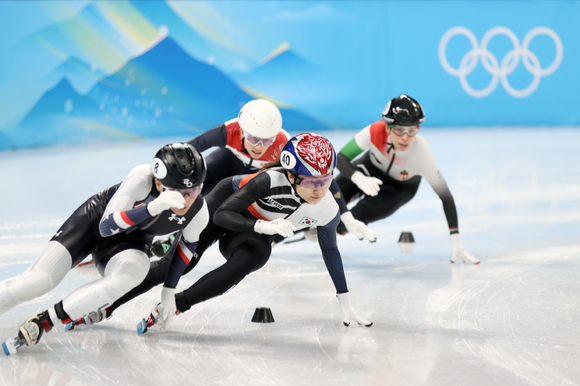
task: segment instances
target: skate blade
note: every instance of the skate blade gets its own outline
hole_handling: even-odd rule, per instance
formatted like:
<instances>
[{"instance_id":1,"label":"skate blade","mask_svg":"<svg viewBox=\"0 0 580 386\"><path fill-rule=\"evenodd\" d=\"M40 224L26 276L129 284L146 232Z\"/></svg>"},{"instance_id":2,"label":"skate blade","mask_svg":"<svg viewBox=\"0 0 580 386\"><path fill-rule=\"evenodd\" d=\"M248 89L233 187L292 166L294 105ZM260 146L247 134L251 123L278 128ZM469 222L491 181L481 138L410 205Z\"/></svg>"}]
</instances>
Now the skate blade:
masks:
<instances>
[{"instance_id":1,"label":"skate blade","mask_svg":"<svg viewBox=\"0 0 580 386\"><path fill-rule=\"evenodd\" d=\"M70 322L65 325L65 332L69 331L74 329L75 325L75 322Z\"/></svg>"},{"instance_id":2,"label":"skate blade","mask_svg":"<svg viewBox=\"0 0 580 386\"><path fill-rule=\"evenodd\" d=\"M143 318L141 322L138 323L137 328L138 335L141 335L147 331L147 319Z\"/></svg>"},{"instance_id":3,"label":"skate blade","mask_svg":"<svg viewBox=\"0 0 580 386\"><path fill-rule=\"evenodd\" d=\"M17 348L18 348L25 344L18 338L13 338L15 339L10 339L2 343L2 347L5 354L7 356L13 355L17 353Z\"/></svg>"}]
</instances>

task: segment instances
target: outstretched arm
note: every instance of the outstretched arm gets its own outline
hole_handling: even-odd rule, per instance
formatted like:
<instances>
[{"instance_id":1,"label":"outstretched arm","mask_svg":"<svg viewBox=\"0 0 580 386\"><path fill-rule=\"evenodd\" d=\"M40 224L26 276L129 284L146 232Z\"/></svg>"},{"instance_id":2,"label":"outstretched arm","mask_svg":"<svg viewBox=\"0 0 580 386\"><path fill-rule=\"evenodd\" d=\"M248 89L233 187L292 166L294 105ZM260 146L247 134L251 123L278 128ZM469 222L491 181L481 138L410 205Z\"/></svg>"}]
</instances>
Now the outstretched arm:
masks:
<instances>
[{"instance_id":1,"label":"outstretched arm","mask_svg":"<svg viewBox=\"0 0 580 386\"><path fill-rule=\"evenodd\" d=\"M443 176L440 171L438 166L431 152L427 149L423 163L424 171L422 173L442 202L450 233L450 238L453 248L451 263L455 262L458 256L464 262L469 261L475 264L480 264L479 260L469 253L464 248L459 234L457 210L453 197Z\"/></svg>"},{"instance_id":2,"label":"outstretched arm","mask_svg":"<svg viewBox=\"0 0 580 386\"><path fill-rule=\"evenodd\" d=\"M192 259L197 258L195 251L201 233L208 223L209 219L209 213L206 202L201 195L195 200L203 200L203 205L199 211L183 230L181 237L175 240L178 244L175 249L165 279L161 296L160 319L159 324L162 330L166 329L170 324L177 310L175 296L176 287L182 275Z\"/></svg>"},{"instance_id":3,"label":"outstretched arm","mask_svg":"<svg viewBox=\"0 0 580 386\"><path fill-rule=\"evenodd\" d=\"M363 319L358 316L351 305L341 256L336 241L336 228L340 220L340 215L338 212L336 217L326 225L317 227L319 243L327 269L335 286L339 303L343 316L343 324L348 327L352 320L361 325L368 327L372 326L372 322Z\"/></svg>"}]
</instances>

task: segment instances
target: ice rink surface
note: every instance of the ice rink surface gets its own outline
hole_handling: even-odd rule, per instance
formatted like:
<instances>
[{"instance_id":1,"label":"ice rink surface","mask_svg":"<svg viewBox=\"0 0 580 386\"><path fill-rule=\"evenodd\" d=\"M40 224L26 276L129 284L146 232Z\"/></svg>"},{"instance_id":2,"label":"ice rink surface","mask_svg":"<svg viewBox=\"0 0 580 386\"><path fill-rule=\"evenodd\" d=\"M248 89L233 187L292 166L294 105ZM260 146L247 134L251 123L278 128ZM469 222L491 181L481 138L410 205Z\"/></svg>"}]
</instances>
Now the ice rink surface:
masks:
<instances>
[{"instance_id":1,"label":"ice rink surface","mask_svg":"<svg viewBox=\"0 0 580 386\"><path fill-rule=\"evenodd\" d=\"M360 316L374 321L373 327L343 326L340 310L317 244L308 241L276 246L269 262L227 294L198 305L174 319L168 332L153 331L138 337L135 326L159 299L160 287L123 306L106 322L65 333L60 326L44 336L37 347L21 349L17 356L0 357L0 385L393 385L580 385L580 129L567 128L423 129L420 133L427 139L457 203L460 230L465 248L481 260L480 266L449 262L452 250L441 202L424 180L416 197L391 218L369 225L379 238L373 245L349 235L338 238L354 308ZM0 281L25 271L64 220L91 195L122 180L133 166L149 162L160 146L183 138L136 142L0 152ZM14 337L20 324L34 313L49 308L79 286L100 277L92 265L73 269L59 286L47 295L19 306L0 316L0 339ZM184 289L224 261L215 245L204 257L196 269L182 279L177 289ZM402 254L396 242L402 231L411 231L417 241L412 253ZM270 307L276 323L262 324L250 322L256 307ZM357 131L324 132L339 150Z\"/></svg>"}]
</instances>

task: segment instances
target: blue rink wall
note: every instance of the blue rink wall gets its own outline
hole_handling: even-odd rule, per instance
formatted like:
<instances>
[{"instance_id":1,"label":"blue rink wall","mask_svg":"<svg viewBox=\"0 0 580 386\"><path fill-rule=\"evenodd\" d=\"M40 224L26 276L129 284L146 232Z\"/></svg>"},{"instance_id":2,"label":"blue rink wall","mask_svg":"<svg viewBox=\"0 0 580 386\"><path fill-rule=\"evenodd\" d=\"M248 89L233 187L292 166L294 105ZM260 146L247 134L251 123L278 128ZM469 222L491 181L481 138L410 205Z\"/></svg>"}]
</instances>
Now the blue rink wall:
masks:
<instances>
[{"instance_id":1,"label":"blue rink wall","mask_svg":"<svg viewBox=\"0 0 580 386\"><path fill-rule=\"evenodd\" d=\"M361 128L378 119L386 101L404 92L414 97L424 106L428 127L508 126L576 126L580 124L579 74L580 44L577 23L580 18L580 1L243 1L195 2L52 1L48 2L0 2L0 149L9 149L155 137L182 136L189 138L236 116L243 103L258 97L274 101L282 111L285 128L290 132Z\"/></svg>"}]
</instances>

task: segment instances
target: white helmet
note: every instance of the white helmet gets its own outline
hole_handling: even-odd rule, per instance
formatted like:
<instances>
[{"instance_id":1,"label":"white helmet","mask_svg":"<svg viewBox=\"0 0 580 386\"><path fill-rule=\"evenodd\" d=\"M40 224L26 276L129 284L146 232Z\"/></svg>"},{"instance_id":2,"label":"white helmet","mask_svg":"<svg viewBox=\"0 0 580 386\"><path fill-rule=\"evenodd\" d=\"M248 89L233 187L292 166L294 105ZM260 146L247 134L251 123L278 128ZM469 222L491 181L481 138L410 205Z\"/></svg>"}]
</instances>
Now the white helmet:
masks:
<instances>
[{"instance_id":1,"label":"white helmet","mask_svg":"<svg viewBox=\"0 0 580 386\"><path fill-rule=\"evenodd\" d=\"M238 122L243 131L253 136L261 138L269 138L274 137L279 133L282 128L282 118L279 110L274 104L268 101L259 99L246 103L241 109L238 116Z\"/></svg>"}]
</instances>

